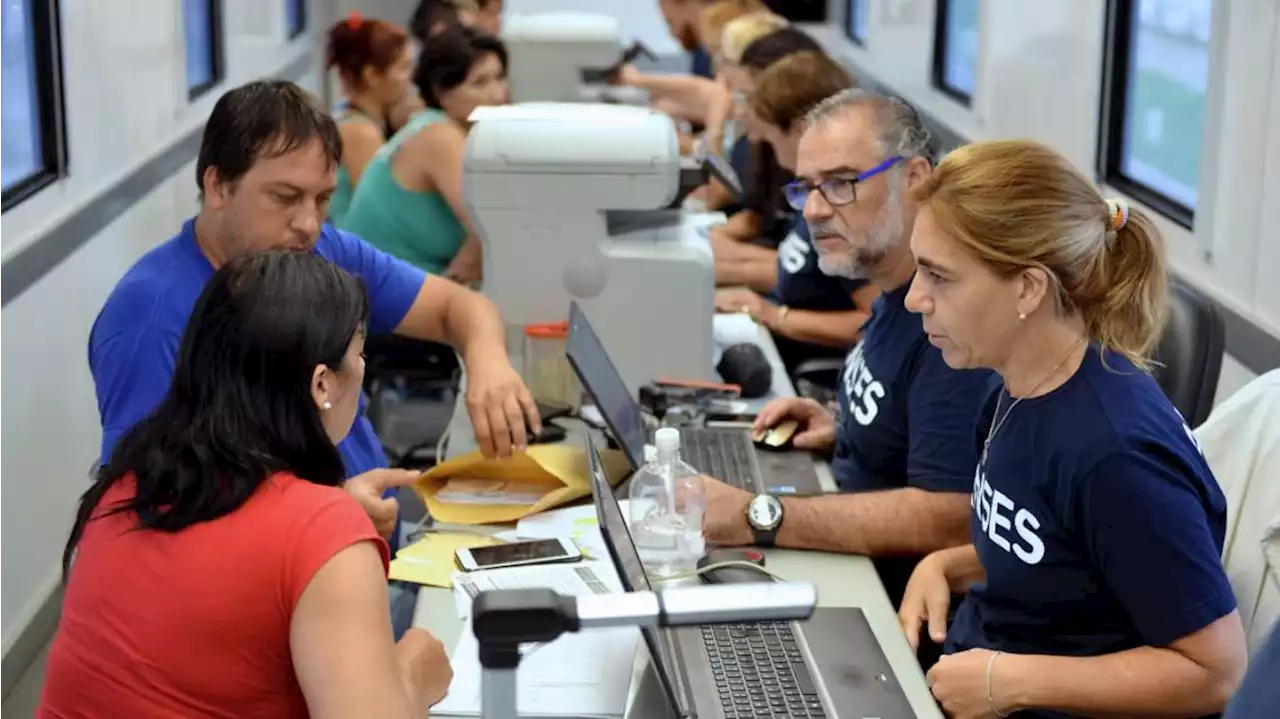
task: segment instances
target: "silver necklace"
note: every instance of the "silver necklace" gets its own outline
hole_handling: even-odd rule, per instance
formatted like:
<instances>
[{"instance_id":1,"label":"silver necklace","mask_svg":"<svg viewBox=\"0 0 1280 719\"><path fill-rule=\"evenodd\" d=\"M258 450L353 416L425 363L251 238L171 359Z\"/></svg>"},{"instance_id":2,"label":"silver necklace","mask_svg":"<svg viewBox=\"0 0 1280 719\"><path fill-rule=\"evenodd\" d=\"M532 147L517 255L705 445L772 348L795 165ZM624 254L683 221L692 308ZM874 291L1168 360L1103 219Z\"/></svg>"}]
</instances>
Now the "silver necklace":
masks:
<instances>
[{"instance_id":1,"label":"silver necklace","mask_svg":"<svg viewBox=\"0 0 1280 719\"><path fill-rule=\"evenodd\" d=\"M998 419L993 422L984 441L982 453L980 459L980 468L985 467L990 445L998 432L1008 418L1015 407L1025 398L1035 394L1038 389L1061 369L1069 359L1083 339L1079 339L1071 345L1066 354L1058 364L1048 373L1027 393L1015 399L1000 417L1000 405L1003 398L1003 391L997 398L997 402L994 414Z\"/></svg>"}]
</instances>

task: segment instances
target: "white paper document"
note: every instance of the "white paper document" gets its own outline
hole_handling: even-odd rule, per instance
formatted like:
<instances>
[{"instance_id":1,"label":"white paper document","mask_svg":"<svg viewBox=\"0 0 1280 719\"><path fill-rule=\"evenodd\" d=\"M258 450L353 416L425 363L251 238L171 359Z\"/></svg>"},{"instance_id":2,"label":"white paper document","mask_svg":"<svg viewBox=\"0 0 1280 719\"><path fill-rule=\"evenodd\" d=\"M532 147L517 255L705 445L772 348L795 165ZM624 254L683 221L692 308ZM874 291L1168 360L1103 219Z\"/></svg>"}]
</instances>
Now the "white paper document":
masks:
<instances>
[{"instance_id":1,"label":"white paper document","mask_svg":"<svg viewBox=\"0 0 1280 719\"><path fill-rule=\"evenodd\" d=\"M609 561L609 556L599 529L598 517L593 504L556 509L528 516L519 520L516 527L516 534L523 539L543 539L565 537L572 538L583 552L585 557L592 560ZM627 501L624 500L620 504L626 517Z\"/></svg>"},{"instance_id":2,"label":"white paper document","mask_svg":"<svg viewBox=\"0 0 1280 719\"><path fill-rule=\"evenodd\" d=\"M460 619L469 616L474 599L483 591L499 589L548 588L560 594L574 596L599 595L624 592L614 567L609 561L538 565L455 573L452 575L455 604Z\"/></svg>"},{"instance_id":3,"label":"white paper document","mask_svg":"<svg viewBox=\"0 0 1280 719\"><path fill-rule=\"evenodd\" d=\"M760 329L751 316L745 313L718 313L713 316L713 335L714 341L718 348L723 349L738 344L757 344L760 339Z\"/></svg>"},{"instance_id":4,"label":"white paper document","mask_svg":"<svg viewBox=\"0 0 1280 719\"><path fill-rule=\"evenodd\" d=\"M524 717L554 717L564 719L588 719L621 717L626 711L639 633L635 627L611 629L596 629L562 635L559 639L530 651L527 647L517 675L519 716ZM481 681L482 671L478 657L479 645L469 618L450 658L454 674L447 697L430 710L432 716L480 716L482 710Z\"/></svg>"}]
</instances>

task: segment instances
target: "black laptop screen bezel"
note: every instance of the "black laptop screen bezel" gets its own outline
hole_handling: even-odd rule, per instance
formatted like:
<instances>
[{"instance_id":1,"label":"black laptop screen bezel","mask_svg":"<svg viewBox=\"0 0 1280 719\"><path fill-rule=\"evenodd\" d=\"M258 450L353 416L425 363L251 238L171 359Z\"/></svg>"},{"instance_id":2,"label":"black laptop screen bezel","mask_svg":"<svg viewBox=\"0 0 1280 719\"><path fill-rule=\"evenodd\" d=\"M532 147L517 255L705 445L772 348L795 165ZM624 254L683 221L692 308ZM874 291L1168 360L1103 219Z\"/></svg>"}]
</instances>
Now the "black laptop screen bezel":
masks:
<instances>
[{"instance_id":1,"label":"black laptop screen bezel","mask_svg":"<svg viewBox=\"0 0 1280 719\"><path fill-rule=\"evenodd\" d=\"M606 423L608 429L634 469L644 466L643 446L648 437L642 436L638 451L622 434L614 418L607 413L596 391L583 369L583 363L586 359L579 356L580 349L575 339L584 331L589 334L592 341L599 349L601 355L597 360L609 369L621 384L625 384L594 329L581 308L576 301L570 304L568 336L565 347L565 354L580 383ZM639 406L628 392L628 397L636 411L640 412ZM642 435L644 434L643 421L640 428Z\"/></svg>"}]
</instances>

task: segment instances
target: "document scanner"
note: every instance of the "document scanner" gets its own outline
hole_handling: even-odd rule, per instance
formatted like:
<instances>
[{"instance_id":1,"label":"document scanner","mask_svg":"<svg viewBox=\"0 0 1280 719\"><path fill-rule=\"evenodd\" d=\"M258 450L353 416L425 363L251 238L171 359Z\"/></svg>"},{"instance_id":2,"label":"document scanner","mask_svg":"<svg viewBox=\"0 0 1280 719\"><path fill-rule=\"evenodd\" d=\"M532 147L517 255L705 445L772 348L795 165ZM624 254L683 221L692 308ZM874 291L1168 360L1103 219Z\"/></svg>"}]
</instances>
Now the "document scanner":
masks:
<instances>
[{"instance_id":1,"label":"document scanner","mask_svg":"<svg viewBox=\"0 0 1280 719\"><path fill-rule=\"evenodd\" d=\"M705 233L705 218L691 215L687 221L637 229L611 237L604 210L650 210L667 206L677 191L681 165L675 126L669 117L648 108L584 103L530 103L477 109L472 115L464 162L464 200L483 248L484 275L483 292L495 302L509 328L568 320L570 300L576 300L584 310L632 394L657 375L714 380L714 261Z\"/></svg>"},{"instance_id":2,"label":"document scanner","mask_svg":"<svg viewBox=\"0 0 1280 719\"><path fill-rule=\"evenodd\" d=\"M608 15L565 11L515 15L505 20L502 34L509 53L508 76L512 102L576 102L608 97L617 101L636 104L645 102L645 93L636 89L606 86L603 76L606 69L615 65L624 52L619 19Z\"/></svg>"}]
</instances>

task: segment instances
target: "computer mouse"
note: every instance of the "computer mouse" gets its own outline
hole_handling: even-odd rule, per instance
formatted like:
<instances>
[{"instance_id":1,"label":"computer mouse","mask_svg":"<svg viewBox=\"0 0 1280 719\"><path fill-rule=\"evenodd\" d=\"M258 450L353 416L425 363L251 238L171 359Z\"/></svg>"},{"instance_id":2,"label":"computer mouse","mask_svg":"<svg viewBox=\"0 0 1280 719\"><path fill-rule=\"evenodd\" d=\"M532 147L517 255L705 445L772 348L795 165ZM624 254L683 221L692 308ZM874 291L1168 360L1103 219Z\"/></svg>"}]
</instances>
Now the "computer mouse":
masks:
<instances>
[{"instance_id":1,"label":"computer mouse","mask_svg":"<svg viewBox=\"0 0 1280 719\"><path fill-rule=\"evenodd\" d=\"M772 427L753 433L753 440L757 447L764 449L783 451L790 449L792 440L799 429L799 423L793 420L785 420Z\"/></svg>"},{"instance_id":2,"label":"computer mouse","mask_svg":"<svg viewBox=\"0 0 1280 719\"><path fill-rule=\"evenodd\" d=\"M697 563L700 578L704 583L717 584L760 582L773 582L773 578L763 570L765 560L764 555L760 550L751 548L741 549L716 549L708 552ZM702 571L706 567L727 562L742 562L743 564ZM754 565L758 569L746 565Z\"/></svg>"}]
</instances>

